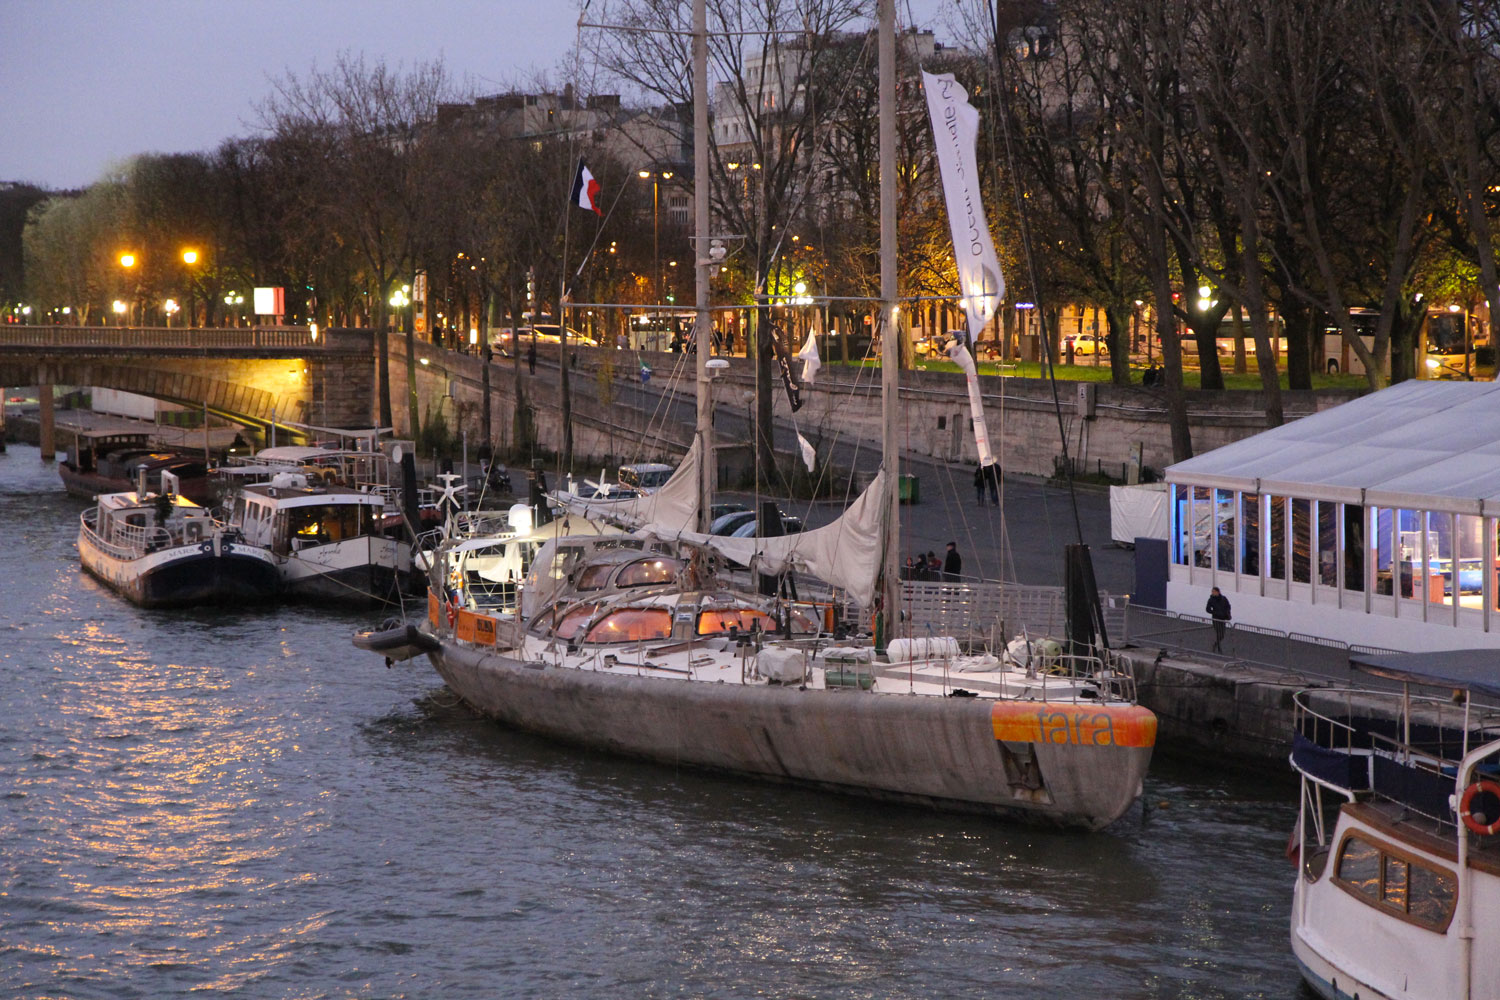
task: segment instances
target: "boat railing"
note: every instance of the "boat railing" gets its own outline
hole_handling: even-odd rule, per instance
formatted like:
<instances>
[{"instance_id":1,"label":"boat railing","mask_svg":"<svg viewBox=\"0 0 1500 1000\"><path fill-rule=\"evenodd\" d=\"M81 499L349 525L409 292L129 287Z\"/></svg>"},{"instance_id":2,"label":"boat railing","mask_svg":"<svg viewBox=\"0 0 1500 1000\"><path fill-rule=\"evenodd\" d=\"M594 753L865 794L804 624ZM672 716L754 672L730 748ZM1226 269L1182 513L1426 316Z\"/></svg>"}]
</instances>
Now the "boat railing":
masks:
<instances>
[{"instance_id":1,"label":"boat railing","mask_svg":"<svg viewBox=\"0 0 1500 1000\"><path fill-rule=\"evenodd\" d=\"M1500 736L1500 713L1442 698L1350 689L1315 688L1298 692L1294 697L1293 767L1305 776L1354 798L1369 797L1391 801L1443 825L1456 823L1451 801L1462 759L1467 751Z\"/></svg>"},{"instance_id":2,"label":"boat railing","mask_svg":"<svg viewBox=\"0 0 1500 1000\"><path fill-rule=\"evenodd\" d=\"M143 526L124 524L117 524L108 539L99 533L97 526L97 512L95 508L84 512L81 519L83 526L96 546L113 557L123 559L132 559L157 550L179 544L168 530L159 526Z\"/></svg>"}]
</instances>

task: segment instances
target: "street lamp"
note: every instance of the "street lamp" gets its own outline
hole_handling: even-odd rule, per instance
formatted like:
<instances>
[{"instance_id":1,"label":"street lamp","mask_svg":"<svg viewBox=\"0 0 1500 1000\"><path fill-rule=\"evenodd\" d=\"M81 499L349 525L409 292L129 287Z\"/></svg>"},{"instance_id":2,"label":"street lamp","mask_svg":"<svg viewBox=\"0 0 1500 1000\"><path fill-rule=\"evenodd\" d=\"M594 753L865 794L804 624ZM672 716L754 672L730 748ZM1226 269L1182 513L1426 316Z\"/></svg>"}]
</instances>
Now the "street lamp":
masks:
<instances>
[{"instance_id":1,"label":"street lamp","mask_svg":"<svg viewBox=\"0 0 1500 1000\"><path fill-rule=\"evenodd\" d=\"M181 310L175 299L167 298L163 304L163 311L166 317L167 326L170 328L172 316Z\"/></svg>"},{"instance_id":2,"label":"street lamp","mask_svg":"<svg viewBox=\"0 0 1500 1000\"><path fill-rule=\"evenodd\" d=\"M129 307L124 302L116 298L112 304L113 311L117 317L117 325L123 325L123 317Z\"/></svg>"},{"instance_id":3,"label":"street lamp","mask_svg":"<svg viewBox=\"0 0 1500 1000\"><path fill-rule=\"evenodd\" d=\"M673 176L672 171L660 171L640 170L637 175L642 179L652 180L653 200L653 270L655 279L654 294L659 304L662 300L662 279L659 250L659 185L661 180L670 180Z\"/></svg>"},{"instance_id":4,"label":"street lamp","mask_svg":"<svg viewBox=\"0 0 1500 1000\"><path fill-rule=\"evenodd\" d=\"M182 251L181 258L187 270L187 282L188 326L196 326L195 294L195 283L192 269L199 259L199 253L194 249L189 248Z\"/></svg>"},{"instance_id":5,"label":"street lamp","mask_svg":"<svg viewBox=\"0 0 1500 1000\"><path fill-rule=\"evenodd\" d=\"M233 307L242 305L244 301L244 295L232 291L224 296L224 303L228 306ZM240 317L238 309L232 309L232 315L235 327L239 327Z\"/></svg>"},{"instance_id":6,"label":"street lamp","mask_svg":"<svg viewBox=\"0 0 1500 1000\"><path fill-rule=\"evenodd\" d=\"M119 254L118 261L119 264L127 273L137 265L137 256L132 252L126 251ZM128 311L128 307L124 309L119 308L124 304L117 300L115 303L115 313L120 314Z\"/></svg>"}]
</instances>

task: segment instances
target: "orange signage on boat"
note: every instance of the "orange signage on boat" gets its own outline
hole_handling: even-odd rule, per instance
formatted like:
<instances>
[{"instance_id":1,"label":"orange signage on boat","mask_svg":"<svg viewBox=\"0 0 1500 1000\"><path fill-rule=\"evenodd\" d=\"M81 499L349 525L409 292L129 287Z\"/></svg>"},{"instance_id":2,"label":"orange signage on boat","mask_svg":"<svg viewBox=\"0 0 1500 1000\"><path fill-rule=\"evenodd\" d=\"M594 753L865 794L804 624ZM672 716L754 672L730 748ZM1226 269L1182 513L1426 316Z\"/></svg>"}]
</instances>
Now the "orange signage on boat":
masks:
<instances>
[{"instance_id":1,"label":"orange signage on boat","mask_svg":"<svg viewBox=\"0 0 1500 1000\"><path fill-rule=\"evenodd\" d=\"M455 630L456 637L461 640L477 644L494 646L496 639L496 618L460 610L457 615Z\"/></svg>"},{"instance_id":2,"label":"orange signage on boat","mask_svg":"<svg viewBox=\"0 0 1500 1000\"><path fill-rule=\"evenodd\" d=\"M992 725L996 740L1086 746L1154 747L1158 719L1149 710L1137 705L1111 705L1080 703L1012 702L1000 701L992 706Z\"/></svg>"}]
</instances>

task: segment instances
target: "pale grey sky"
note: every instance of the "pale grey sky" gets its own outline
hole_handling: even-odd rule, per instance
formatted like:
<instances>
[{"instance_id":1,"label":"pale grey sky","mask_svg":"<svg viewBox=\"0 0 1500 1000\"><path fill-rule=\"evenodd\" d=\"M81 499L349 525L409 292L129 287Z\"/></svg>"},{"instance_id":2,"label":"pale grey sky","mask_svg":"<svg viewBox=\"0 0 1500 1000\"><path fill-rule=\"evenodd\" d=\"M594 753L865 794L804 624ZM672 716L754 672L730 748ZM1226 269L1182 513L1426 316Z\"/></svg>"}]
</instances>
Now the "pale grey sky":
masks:
<instances>
[{"instance_id":1,"label":"pale grey sky","mask_svg":"<svg viewBox=\"0 0 1500 1000\"><path fill-rule=\"evenodd\" d=\"M100 178L112 164L144 152L188 152L214 149L224 138L252 133L256 104L269 92L269 79L329 65L345 49L393 64L442 59L456 81L470 80L478 92L497 91L555 69L567 56L576 38L577 0L215 0L0 0L0 181L25 181L51 188L82 187ZM941 10L944 0L910 0L909 7L918 18ZM909 0L898 0L904 16Z\"/></svg>"}]
</instances>

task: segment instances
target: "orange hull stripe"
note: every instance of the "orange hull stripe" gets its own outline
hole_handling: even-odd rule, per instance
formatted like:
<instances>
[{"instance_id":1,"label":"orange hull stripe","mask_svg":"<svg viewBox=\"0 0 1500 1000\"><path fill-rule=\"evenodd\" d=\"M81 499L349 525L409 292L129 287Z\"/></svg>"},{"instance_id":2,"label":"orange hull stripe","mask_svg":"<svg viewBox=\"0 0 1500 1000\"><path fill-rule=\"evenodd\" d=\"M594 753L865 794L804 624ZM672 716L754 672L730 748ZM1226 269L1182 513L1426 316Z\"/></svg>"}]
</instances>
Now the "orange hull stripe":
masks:
<instances>
[{"instance_id":1,"label":"orange hull stripe","mask_svg":"<svg viewBox=\"0 0 1500 1000\"><path fill-rule=\"evenodd\" d=\"M997 741L1150 748L1154 746L1158 721L1152 712L1140 706L1092 705L1086 703L998 702L992 706L992 726Z\"/></svg>"}]
</instances>

